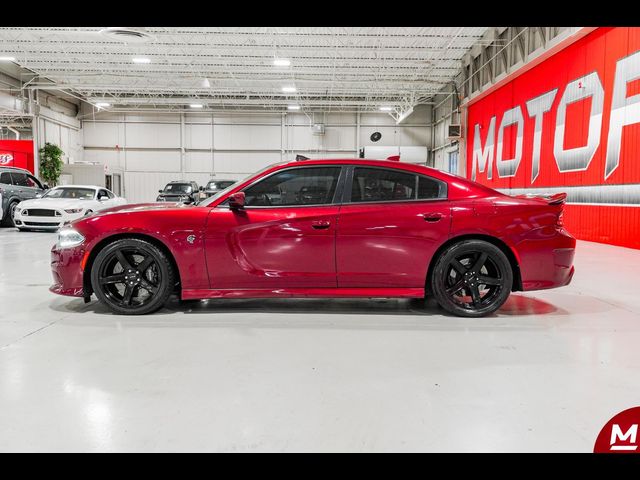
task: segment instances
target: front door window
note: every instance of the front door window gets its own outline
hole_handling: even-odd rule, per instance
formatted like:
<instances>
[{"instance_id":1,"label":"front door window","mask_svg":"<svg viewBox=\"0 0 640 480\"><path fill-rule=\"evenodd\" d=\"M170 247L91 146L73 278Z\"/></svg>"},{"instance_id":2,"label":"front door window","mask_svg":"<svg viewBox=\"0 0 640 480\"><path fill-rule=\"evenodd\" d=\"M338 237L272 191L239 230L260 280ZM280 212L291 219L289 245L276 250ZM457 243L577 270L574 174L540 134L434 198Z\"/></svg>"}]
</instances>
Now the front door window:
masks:
<instances>
[{"instance_id":1,"label":"front door window","mask_svg":"<svg viewBox=\"0 0 640 480\"><path fill-rule=\"evenodd\" d=\"M324 205L333 203L341 167L309 167L289 169L272 175L245 189L245 206L250 207Z\"/></svg>"}]
</instances>

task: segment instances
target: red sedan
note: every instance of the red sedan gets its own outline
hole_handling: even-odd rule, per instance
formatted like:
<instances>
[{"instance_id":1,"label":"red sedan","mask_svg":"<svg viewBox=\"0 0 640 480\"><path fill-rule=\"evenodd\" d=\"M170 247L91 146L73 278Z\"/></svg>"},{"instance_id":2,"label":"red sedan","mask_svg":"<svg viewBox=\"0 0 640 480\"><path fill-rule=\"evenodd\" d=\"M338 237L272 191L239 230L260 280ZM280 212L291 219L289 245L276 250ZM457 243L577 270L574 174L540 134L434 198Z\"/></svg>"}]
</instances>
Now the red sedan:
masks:
<instances>
[{"instance_id":1,"label":"red sedan","mask_svg":"<svg viewBox=\"0 0 640 480\"><path fill-rule=\"evenodd\" d=\"M311 160L274 165L228 188L196 206L180 204L143 204L118 207L78 220L60 231L58 242L52 249L53 293L89 298L93 294L117 314L146 314L161 308L174 291L183 299L281 297L393 297L418 298L431 294L446 311L471 318L490 314L500 307L512 291L547 289L566 285L572 280L575 239L562 227L563 194L547 197L511 197L468 180L427 167L392 161L366 160Z\"/></svg>"}]
</instances>

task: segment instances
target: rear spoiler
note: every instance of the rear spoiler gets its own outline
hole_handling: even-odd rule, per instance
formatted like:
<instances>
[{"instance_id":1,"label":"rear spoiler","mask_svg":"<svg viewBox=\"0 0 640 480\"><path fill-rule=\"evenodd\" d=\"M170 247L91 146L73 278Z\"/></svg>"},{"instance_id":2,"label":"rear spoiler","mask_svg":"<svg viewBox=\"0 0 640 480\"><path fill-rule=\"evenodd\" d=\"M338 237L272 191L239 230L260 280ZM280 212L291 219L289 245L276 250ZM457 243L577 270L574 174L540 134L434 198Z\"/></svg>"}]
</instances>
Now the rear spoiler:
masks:
<instances>
[{"instance_id":1,"label":"rear spoiler","mask_svg":"<svg viewBox=\"0 0 640 480\"><path fill-rule=\"evenodd\" d=\"M514 195L515 198L538 199L544 201L549 205L562 205L566 202L567 194L568 193L563 192L559 193L551 194L544 195L546 194L532 194Z\"/></svg>"}]
</instances>

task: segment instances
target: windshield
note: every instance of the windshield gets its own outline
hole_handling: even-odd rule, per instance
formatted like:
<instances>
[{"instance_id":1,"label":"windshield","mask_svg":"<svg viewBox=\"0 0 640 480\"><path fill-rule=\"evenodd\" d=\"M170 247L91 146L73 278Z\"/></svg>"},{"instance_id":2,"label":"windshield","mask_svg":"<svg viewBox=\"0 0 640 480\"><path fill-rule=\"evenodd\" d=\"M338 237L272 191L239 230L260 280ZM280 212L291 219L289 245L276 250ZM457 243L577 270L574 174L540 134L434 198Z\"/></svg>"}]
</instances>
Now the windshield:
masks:
<instances>
[{"instance_id":1,"label":"windshield","mask_svg":"<svg viewBox=\"0 0 640 480\"><path fill-rule=\"evenodd\" d=\"M207 185L207 189L211 190L216 189L225 189L237 182L231 181L210 181Z\"/></svg>"},{"instance_id":2,"label":"windshield","mask_svg":"<svg viewBox=\"0 0 640 480\"><path fill-rule=\"evenodd\" d=\"M184 193L188 194L192 193L192 188L190 184L167 184L164 189L165 194L166 193Z\"/></svg>"},{"instance_id":3,"label":"windshield","mask_svg":"<svg viewBox=\"0 0 640 480\"><path fill-rule=\"evenodd\" d=\"M42 198L62 198L71 199L92 200L95 194L95 190L87 188L54 188L45 193Z\"/></svg>"},{"instance_id":4,"label":"windshield","mask_svg":"<svg viewBox=\"0 0 640 480\"><path fill-rule=\"evenodd\" d=\"M198 206L209 206L213 202L225 195L231 190L240 184L252 178L256 178L266 171L279 164L278 163L269 165L257 172L253 173L238 181L223 190L220 191L215 194L207 199L199 203Z\"/></svg>"}]
</instances>

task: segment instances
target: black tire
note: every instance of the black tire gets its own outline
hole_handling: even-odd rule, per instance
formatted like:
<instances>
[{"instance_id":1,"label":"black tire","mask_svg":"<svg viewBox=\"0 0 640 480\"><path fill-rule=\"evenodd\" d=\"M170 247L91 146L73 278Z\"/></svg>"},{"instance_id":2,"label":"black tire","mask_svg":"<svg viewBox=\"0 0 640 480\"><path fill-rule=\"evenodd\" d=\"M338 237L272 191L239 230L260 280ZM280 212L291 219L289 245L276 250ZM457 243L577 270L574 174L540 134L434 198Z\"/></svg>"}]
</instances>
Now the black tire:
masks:
<instances>
[{"instance_id":1,"label":"black tire","mask_svg":"<svg viewBox=\"0 0 640 480\"><path fill-rule=\"evenodd\" d=\"M511 265L505 254L496 246L488 242L480 240L464 240L449 247L439 256L433 269L431 280L431 291L442 308L455 315L466 317L481 317L491 314L501 307L510 294L513 282L513 274Z\"/></svg>"},{"instance_id":2,"label":"black tire","mask_svg":"<svg viewBox=\"0 0 640 480\"><path fill-rule=\"evenodd\" d=\"M175 282L175 273L171 261L163 251L151 243L144 240L131 238L117 240L103 248L96 257L91 270L91 282L93 290L99 301L105 305L116 314L131 315L140 315L155 312L165 304L172 292Z\"/></svg>"},{"instance_id":3,"label":"black tire","mask_svg":"<svg viewBox=\"0 0 640 480\"><path fill-rule=\"evenodd\" d=\"M15 209L19 203L18 201L12 201L12 202L8 204L7 211L5 212L5 216L3 220L2 221L2 226L10 227L14 227L15 226L14 219Z\"/></svg>"}]
</instances>

